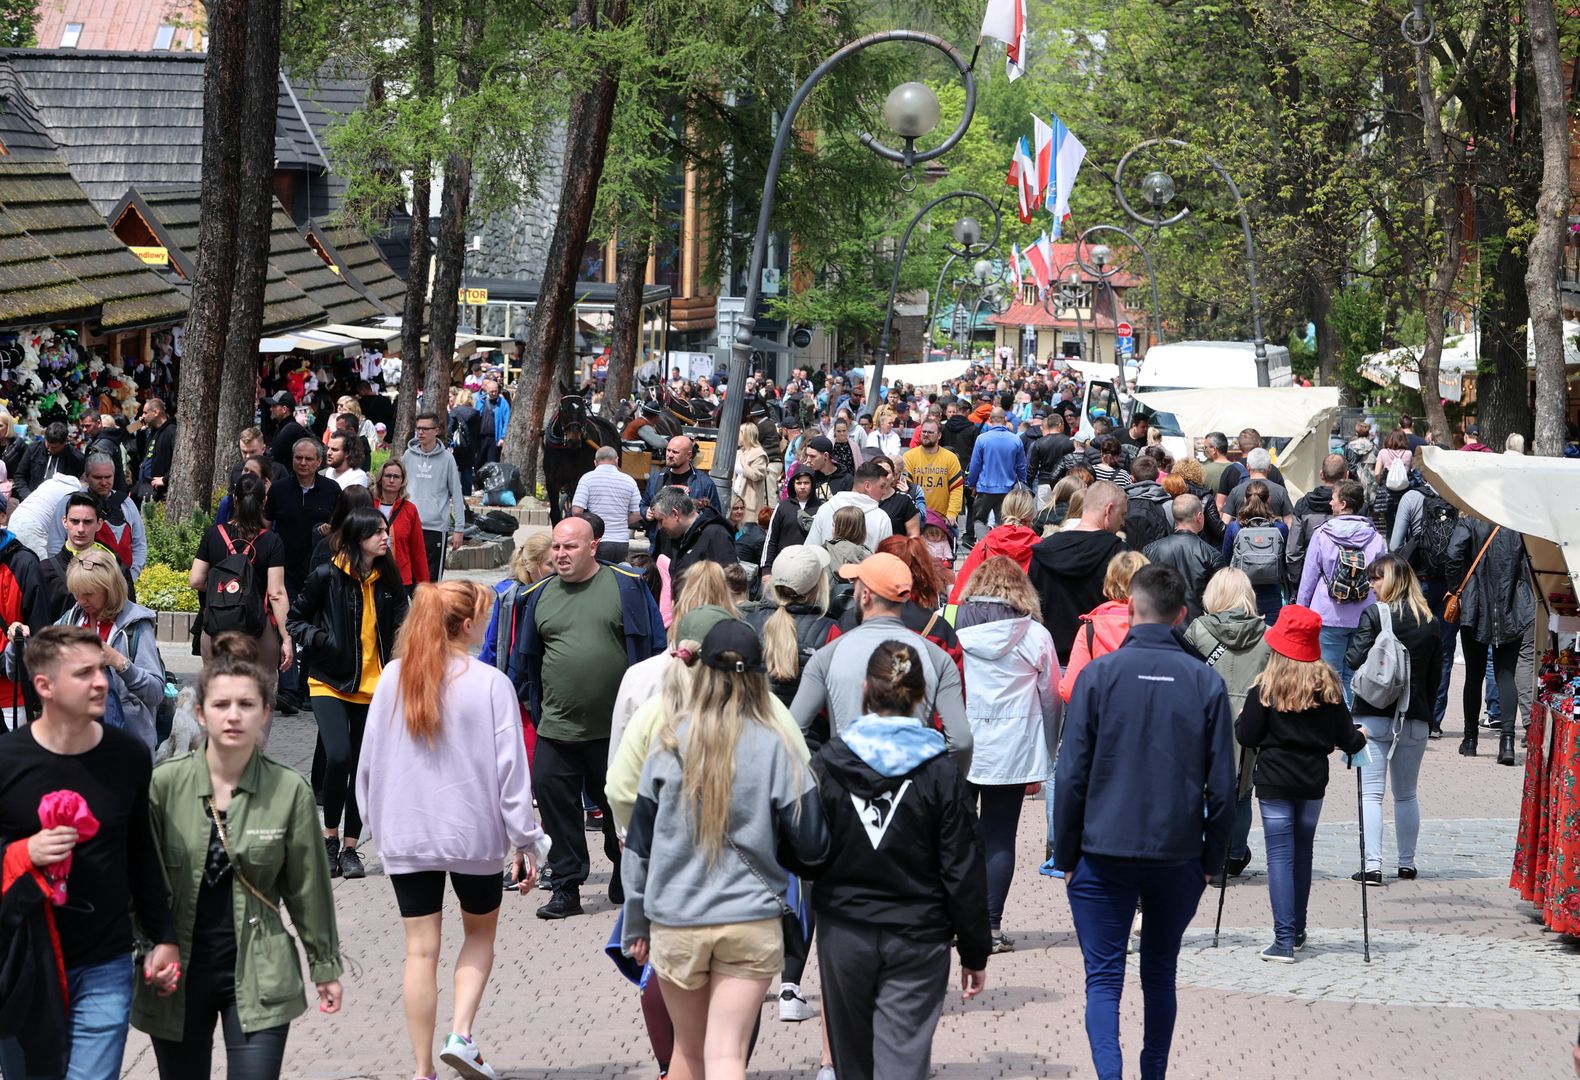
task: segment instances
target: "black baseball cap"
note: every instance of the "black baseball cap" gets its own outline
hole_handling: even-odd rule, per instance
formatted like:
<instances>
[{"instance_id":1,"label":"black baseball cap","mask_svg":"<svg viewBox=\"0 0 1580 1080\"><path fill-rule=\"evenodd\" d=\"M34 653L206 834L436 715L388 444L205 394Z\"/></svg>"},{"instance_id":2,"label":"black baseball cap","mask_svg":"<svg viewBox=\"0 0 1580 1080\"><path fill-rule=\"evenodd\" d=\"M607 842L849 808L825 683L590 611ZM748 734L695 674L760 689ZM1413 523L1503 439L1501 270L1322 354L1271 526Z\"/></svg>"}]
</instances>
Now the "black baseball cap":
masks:
<instances>
[{"instance_id":1,"label":"black baseball cap","mask_svg":"<svg viewBox=\"0 0 1580 1080\"><path fill-rule=\"evenodd\" d=\"M705 665L716 670L737 673L766 673L761 641L755 629L739 619L726 619L715 624L702 641L701 660ZM733 654L740 659L728 659L725 654Z\"/></svg>"}]
</instances>

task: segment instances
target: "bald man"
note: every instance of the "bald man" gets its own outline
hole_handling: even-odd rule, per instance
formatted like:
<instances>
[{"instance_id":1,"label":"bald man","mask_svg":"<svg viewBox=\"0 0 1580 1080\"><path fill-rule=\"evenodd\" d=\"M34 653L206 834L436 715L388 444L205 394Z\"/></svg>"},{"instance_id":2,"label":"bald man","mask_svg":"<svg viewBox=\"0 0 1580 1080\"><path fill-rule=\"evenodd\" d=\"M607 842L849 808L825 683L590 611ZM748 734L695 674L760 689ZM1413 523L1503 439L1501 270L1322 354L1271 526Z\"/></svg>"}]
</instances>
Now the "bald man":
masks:
<instances>
[{"instance_id":1,"label":"bald man","mask_svg":"<svg viewBox=\"0 0 1580 1080\"><path fill-rule=\"evenodd\" d=\"M656 537L656 525L651 510L651 504L659 492L666 487L677 486L684 487L695 503L711 505L720 516L724 514L717 489L711 477L694 466L695 444L688 436L674 436L666 446L666 468L649 477L640 506L647 530Z\"/></svg>"},{"instance_id":2,"label":"bald man","mask_svg":"<svg viewBox=\"0 0 1580 1080\"><path fill-rule=\"evenodd\" d=\"M591 872L582 801L583 788L603 812L604 851L612 866L610 901L623 904L624 894L620 882L620 850L604 791L614 701L624 669L667 648L666 631L656 602L637 571L597 561L594 531L585 517L569 517L553 528L550 558L556 574L526 587L516 604L509 674L537 727L533 766L533 784L543 824L553 842L545 874L554 894L536 913L542 919L559 919L582 914L580 888Z\"/></svg>"}]
</instances>

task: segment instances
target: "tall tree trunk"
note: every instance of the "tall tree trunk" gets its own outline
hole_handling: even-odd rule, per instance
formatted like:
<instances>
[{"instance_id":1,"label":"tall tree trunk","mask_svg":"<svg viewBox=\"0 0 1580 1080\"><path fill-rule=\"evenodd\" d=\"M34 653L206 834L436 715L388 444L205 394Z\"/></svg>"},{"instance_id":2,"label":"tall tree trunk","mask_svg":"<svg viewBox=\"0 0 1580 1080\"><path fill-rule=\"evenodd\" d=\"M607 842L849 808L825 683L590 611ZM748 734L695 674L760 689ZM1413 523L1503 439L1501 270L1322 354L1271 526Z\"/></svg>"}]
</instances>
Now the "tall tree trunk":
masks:
<instances>
[{"instance_id":1,"label":"tall tree trunk","mask_svg":"<svg viewBox=\"0 0 1580 1080\"><path fill-rule=\"evenodd\" d=\"M650 244L645 240L622 240L618 248L617 271L612 330L612 353L605 385L604 401L606 415L630 397L634 381L634 374L640 358L643 324L642 296Z\"/></svg>"},{"instance_id":2,"label":"tall tree trunk","mask_svg":"<svg viewBox=\"0 0 1580 1080\"><path fill-rule=\"evenodd\" d=\"M400 453L414 435L418 391L422 383L424 349L422 345L429 278L430 244L429 206L431 197L432 159L425 153L413 168L411 216L408 235L409 257L402 321L402 362L394 429L390 434L392 446ZM415 52L417 97L432 98L435 83L433 0L421 0L418 12L418 26Z\"/></svg>"},{"instance_id":3,"label":"tall tree trunk","mask_svg":"<svg viewBox=\"0 0 1580 1080\"><path fill-rule=\"evenodd\" d=\"M1570 200L1570 134L1557 23L1552 0L1526 0L1526 19L1541 120L1542 170L1540 194L1536 204L1537 229L1530 243L1526 283L1535 348L1535 428L1532 453L1559 457L1564 449L1567 394L1562 318L1558 282Z\"/></svg>"},{"instance_id":4,"label":"tall tree trunk","mask_svg":"<svg viewBox=\"0 0 1580 1080\"><path fill-rule=\"evenodd\" d=\"M1341 346L1331 324L1331 315L1334 284L1328 275L1313 269L1307 281L1307 304L1309 316L1316 328L1317 380L1320 385L1331 386L1339 384L1340 370L1339 355Z\"/></svg>"},{"instance_id":5,"label":"tall tree trunk","mask_svg":"<svg viewBox=\"0 0 1580 1080\"><path fill-rule=\"evenodd\" d=\"M257 0L249 6L245 67L246 89L241 119L243 157L240 163L240 199L236 222L236 256L229 331L225 346L214 439L213 470L207 494L225 489L233 460L231 451L241 430L253 422L257 399L258 345L261 336L274 199L272 185L279 63L281 10L279 0Z\"/></svg>"},{"instance_id":6,"label":"tall tree trunk","mask_svg":"<svg viewBox=\"0 0 1580 1080\"><path fill-rule=\"evenodd\" d=\"M503 460L522 463L523 479L532 488L538 478L538 455L548 398L563 340L573 329L570 324L581 257L589 231L610 134L619 75L613 61L602 70L594 83L573 96L567 123L565 168L560 197L560 209L547 257L539 298L528 325L522 380L531 390L517 397L503 449ZM577 0L575 20L585 34L596 31L600 13L599 0ZM611 29L624 24L627 0L604 0L603 23Z\"/></svg>"},{"instance_id":7,"label":"tall tree trunk","mask_svg":"<svg viewBox=\"0 0 1580 1080\"><path fill-rule=\"evenodd\" d=\"M166 512L171 519L185 518L206 496L214 457L215 417L219 396L220 374L230 315L236 252L236 217L240 201L241 113L244 107L247 72L245 64L247 5L243 0L211 0L207 5L209 47L204 70L203 142L197 268L178 384L177 430ZM277 85L277 73L270 74L270 89Z\"/></svg>"},{"instance_id":8,"label":"tall tree trunk","mask_svg":"<svg viewBox=\"0 0 1580 1080\"><path fill-rule=\"evenodd\" d=\"M447 415L459 311L459 298L465 259L467 213L470 201L473 164L471 147L457 147L446 157L430 310L429 347L424 368L424 410L438 414L442 426ZM475 0L466 7L461 30L461 53L455 95L458 100L475 95L480 85L481 71L475 60L484 33L484 5Z\"/></svg>"},{"instance_id":9,"label":"tall tree trunk","mask_svg":"<svg viewBox=\"0 0 1580 1080\"><path fill-rule=\"evenodd\" d=\"M1437 250L1432 277L1422 301L1427 339L1417 365L1425 418L1430 429L1450 445L1449 426L1438 387L1445 332L1444 316L1457 278L1462 254L1461 225L1457 195L1457 156L1449 147L1443 112L1447 102L1438 96L1432 77L1431 61L1425 47L1416 47L1417 92L1423 121L1422 133L1427 153L1427 177L1422 184L1423 206L1431 207L1428 219L1436 231Z\"/></svg>"}]
</instances>

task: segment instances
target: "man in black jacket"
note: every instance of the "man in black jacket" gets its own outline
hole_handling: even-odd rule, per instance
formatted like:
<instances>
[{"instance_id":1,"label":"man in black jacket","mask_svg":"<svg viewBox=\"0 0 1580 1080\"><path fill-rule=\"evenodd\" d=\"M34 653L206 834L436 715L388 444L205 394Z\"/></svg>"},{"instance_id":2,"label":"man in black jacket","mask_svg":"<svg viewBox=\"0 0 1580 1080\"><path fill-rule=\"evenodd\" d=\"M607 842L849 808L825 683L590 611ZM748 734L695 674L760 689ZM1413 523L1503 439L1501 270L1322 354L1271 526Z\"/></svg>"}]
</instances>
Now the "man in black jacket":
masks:
<instances>
[{"instance_id":1,"label":"man in black jacket","mask_svg":"<svg viewBox=\"0 0 1580 1080\"><path fill-rule=\"evenodd\" d=\"M29 446L21 460L18 472L14 478L13 495L21 501L48 478L57 474L81 477L83 470L84 456L69 444L66 424L57 421L47 426L42 440Z\"/></svg>"},{"instance_id":2,"label":"man in black jacket","mask_svg":"<svg viewBox=\"0 0 1580 1080\"><path fill-rule=\"evenodd\" d=\"M105 425L103 417L91 408L79 419L79 429L83 443L82 451L84 459L96 453L101 453L110 458L113 469L113 490L123 492L129 489L120 437L113 425Z\"/></svg>"},{"instance_id":3,"label":"man in black jacket","mask_svg":"<svg viewBox=\"0 0 1580 1080\"><path fill-rule=\"evenodd\" d=\"M293 448L300 439L311 439L311 433L294 419L295 401L290 392L282 390L266 400L266 405L273 428L269 444L269 455L275 462L288 463L292 460Z\"/></svg>"},{"instance_id":4,"label":"man in black jacket","mask_svg":"<svg viewBox=\"0 0 1580 1080\"><path fill-rule=\"evenodd\" d=\"M1106 568L1112 557L1125 549L1125 543L1116 535L1123 525L1127 507L1126 493L1108 481L1096 481L1087 488L1080 523L1042 539L1033 548L1029 574L1031 583L1038 593L1044 622L1053 640L1061 666L1068 663L1081 616L1104 601L1102 586Z\"/></svg>"},{"instance_id":5,"label":"man in black jacket","mask_svg":"<svg viewBox=\"0 0 1580 1080\"><path fill-rule=\"evenodd\" d=\"M732 529L709 505L696 503L688 493L678 488L666 488L659 492L652 505L654 517L662 536L657 550L670 556L670 572L674 580L680 581L687 569L699 562L712 561L724 568L738 563Z\"/></svg>"},{"instance_id":6,"label":"man in black jacket","mask_svg":"<svg viewBox=\"0 0 1580 1080\"><path fill-rule=\"evenodd\" d=\"M148 455L140 469L156 500L163 501L168 493L169 472L172 466L176 439L175 423L163 401L157 398L150 398L145 402L142 412L142 420L150 432Z\"/></svg>"},{"instance_id":7,"label":"man in black jacket","mask_svg":"<svg viewBox=\"0 0 1580 1080\"><path fill-rule=\"evenodd\" d=\"M1043 484L1052 487L1063 476L1065 458L1074 451L1074 443L1066 433L1066 427L1063 417L1057 413L1051 413L1043 419L1043 434L1032 446L1027 458L1028 486L1041 497Z\"/></svg>"},{"instance_id":8,"label":"man in black jacket","mask_svg":"<svg viewBox=\"0 0 1580 1080\"><path fill-rule=\"evenodd\" d=\"M266 514L284 543L286 554L284 573L288 598L294 604L310 569L311 556L316 539L328 532L328 523L341 492L340 486L333 480L320 474L324 457L322 446L309 437L298 440L291 452L292 479L271 485L266 503ZM301 705L297 699L305 688L301 684L300 652L297 663L279 677L282 712L288 715Z\"/></svg>"},{"instance_id":9,"label":"man in black jacket","mask_svg":"<svg viewBox=\"0 0 1580 1080\"><path fill-rule=\"evenodd\" d=\"M1187 620L1193 620L1203 613L1202 598L1209 579L1225 564L1220 551L1201 537L1205 524L1205 510L1201 499L1187 492L1174 498L1170 507L1176 530L1167 537L1149 544L1142 552L1149 562L1169 566L1179 573L1185 584Z\"/></svg>"}]
</instances>

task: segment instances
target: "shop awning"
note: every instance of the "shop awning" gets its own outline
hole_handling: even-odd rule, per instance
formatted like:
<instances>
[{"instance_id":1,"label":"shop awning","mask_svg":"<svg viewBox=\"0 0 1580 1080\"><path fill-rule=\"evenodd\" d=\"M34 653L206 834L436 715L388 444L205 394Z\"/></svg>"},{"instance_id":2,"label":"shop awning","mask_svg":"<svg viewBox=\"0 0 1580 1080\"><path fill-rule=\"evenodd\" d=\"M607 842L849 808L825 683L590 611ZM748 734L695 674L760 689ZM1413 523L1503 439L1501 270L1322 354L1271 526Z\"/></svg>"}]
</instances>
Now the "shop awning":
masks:
<instances>
[{"instance_id":1,"label":"shop awning","mask_svg":"<svg viewBox=\"0 0 1580 1080\"><path fill-rule=\"evenodd\" d=\"M888 381L890 386L906 383L922 388L938 386L961 378L972 364L969 359L909 364L886 364L883 370L883 378ZM851 374L860 373L863 381L870 377L870 368L857 368Z\"/></svg>"},{"instance_id":2,"label":"shop awning","mask_svg":"<svg viewBox=\"0 0 1580 1080\"><path fill-rule=\"evenodd\" d=\"M321 328L328 332L360 341L377 343L387 345L399 339L400 331L398 326L393 329L377 326L352 325L332 323Z\"/></svg>"},{"instance_id":3,"label":"shop awning","mask_svg":"<svg viewBox=\"0 0 1580 1080\"><path fill-rule=\"evenodd\" d=\"M272 337L260 338L258 352L274 354L299 351L314 356L338 352L359 346L359 342L355 339L339 335L322 328L315 328Z\"/></svg>"}]
</instances>

